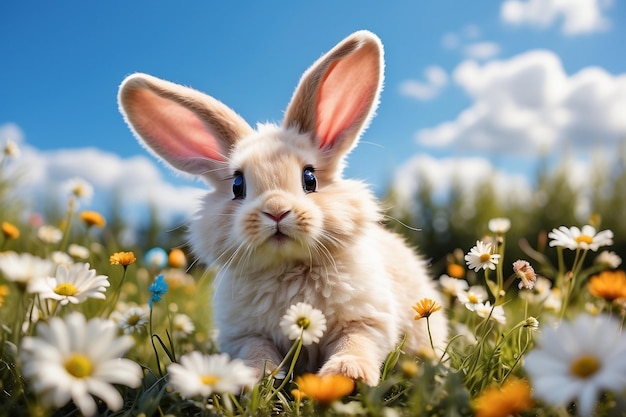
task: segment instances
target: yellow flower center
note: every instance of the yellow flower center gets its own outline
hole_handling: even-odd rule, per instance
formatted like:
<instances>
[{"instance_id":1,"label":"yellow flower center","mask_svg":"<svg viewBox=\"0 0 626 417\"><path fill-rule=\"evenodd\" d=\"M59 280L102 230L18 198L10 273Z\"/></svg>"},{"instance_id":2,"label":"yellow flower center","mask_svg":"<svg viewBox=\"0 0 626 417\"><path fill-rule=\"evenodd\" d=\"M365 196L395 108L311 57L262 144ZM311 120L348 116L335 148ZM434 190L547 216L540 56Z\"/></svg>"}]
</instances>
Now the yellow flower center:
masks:
<instances>
[{"instance_id":1,"label":"yellow flower center","mask_svg":"<svg viewBox=\"0 0 626 417\"><path fill-rule=\"evenodd\" d=\"M491 255L487 253L484 253L480 255L479 260L482 264L483 263L490 261L491 257Z\"/></svg>"},{"instance_id":2,"label":"yellow flower center","mask_svg":"<svg viewBox=\"0 0 626 417\"><path fill-rule=\"evenodd\" d=\"M468 302L474 304L475 304L480 302L478 297L474 294L470 293L466 296L468 297Z\"/></svg>"},{"instance_id":3,"label":"yellow flower center","mask_svg":"<svg viewBox=\"0 0 626 417\"><path fill-rule=\"evenodd\" d=\"M296 322L297 325L301 328L306 330L309 326L310 324L310 320L306 317L300 317Z\"/></svg>"},{"instance_id":4,"label":"yellow flower center","mask_svg":"<svg viewBox=\"0 0 626 417\"><path fill-rule=\"evenodd\" d=\"M200 382L205 385L215 385L219 380L219 378L217 376L208 374L210 375L203 375L199 376Z\"/></svg>"},{"instance_id":5,"label":"yellow flower center","mask_svg":"<svg viewBox=\"0 0 626 417\"><path fill-rule=\"evenodd\" d=\"M573 239L578 243L582 243L591 244L593 241L593 237L586 235L582 235L582 234Z\"/></svg>"},{"instance_id":6,"label":"yellow flower center","mask_svg":"<svg viewBox=\"0 0 626 417\"><path fill-rule=\"evenodd\" d=\"M570 370L572 374L580 378L584 379L589 377L596 373L600 367L601 363L599 362L597 358L591 355L584 355L575 360L571 365Z\"/></svg>"},{"instance_id":7,"label":"yellow flower center","mask_svg":"<svg viewBox=\"0 0 626 417\"><path fill-rule=\"evenodd\" d=\"M135 326L140 321L141 317L137 314L134 314L129 317L128 318L127 322L129 326Z\"/></svg>"},{"instance_id":8,"label":"yellow flower center","mask_svg":"<svg viewBox=\"0 0 626 417\"><path fill-rule=\"evenodd\" d=\"M89 376L92 374L93 368L92 362L86 356L79 354L75 354L65 361L64 366L67 372L73 376L77 378L84 378Z\"/></svg>"},{"instance_id":9,"label":"yellow flower center","mask_svg":"<svg viewBox=\"0 0 626 417\"><path fill-rule=\"evenodd\" d=\"M58 285L57 285L54 290L55 293L59 295L66 296L71 296L75 295L78 291L77 287L70 283L63 283Z\"/></svg>"}]
</instances>

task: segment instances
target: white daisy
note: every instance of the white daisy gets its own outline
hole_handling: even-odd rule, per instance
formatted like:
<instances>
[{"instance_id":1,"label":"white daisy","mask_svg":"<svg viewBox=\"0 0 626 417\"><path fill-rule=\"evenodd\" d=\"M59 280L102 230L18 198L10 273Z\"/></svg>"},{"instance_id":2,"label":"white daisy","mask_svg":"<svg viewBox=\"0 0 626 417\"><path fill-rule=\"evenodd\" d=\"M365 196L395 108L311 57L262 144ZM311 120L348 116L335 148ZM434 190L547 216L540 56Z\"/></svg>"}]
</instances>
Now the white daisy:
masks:
<instances>
[{"instance_id":1,"label":"white daisy","mask_svg":"<svg viewBox=\"0 0 626 417\"><path fill-rule=\"evenodd\" d=\"M140 385L143 373L141 368L136 362L120 357L134 344L130 336L116 337L117 330L113 321L94 318L87 322L82 314L74 312L63 319L56 317L50 319L49 323L38 323L36 337L25 337L20 348L20 358L23 376L30 380L32 389L41 395L41 400L47 405L60 407L72 400L84 416L88 416L97 413L97 407L92 395L96 396L104 401L111 410L119 410L123 404L123 399L113 384L121 384L134 388Z\"/></svg>"},{"instance_id":2,"label":"white daisy","mask_svg":"<svg viewBox=\"0 0 626 417\"><path fill-rule=\"evenodd\" d=\"M69 194L86 203L90 202L94 192L92 185L83 179L77 177L69 180L64 184L64 188L66 189Z\"/></svg>"},{"instance_id":3,"label":"white daisy","mask_svg":"<svg viewBox=\"0 0 626 417\"><path fill-rule=\"evenodd\" d=\"M464 305L467 309L471 311L475 311L476 307L480 305L484 301L486 297L486 293L483 287L478 286L474 286L465 291L461 291L457 293L457 297L459 302Z\"/></svg>"},{"instance_id":4,"label":"white daisy","mask_svg":"<svg viewBox=\"0 0 626 417\"><path fill-rule=\"evenodd\" d=\"M306 346L314 343L318 343L326 330L326 319L323 313L319 310L306 303L300 302L289 308L281 320L280 326L284 334L291 340L295 340L302 335L302 343Z\"/></svg>"},{"instance_id":5,"label":"white daisy","mask_svg":"<svg viewBox=\"0 0 626 417\"><path fill-rule=\"evenodd\" d=\"M556 312L561 310L562 304L562 297L561 292L559 288L552 288L547 294L543 302L543 308L549 311Z\"/></svg>"},{"instance_id":6,"label":"white daisy","mask_svg":"<svg viewBox=\"0 0 626 417\"><path fill-rule=\"evenodd\" d=\"M206 398L215 393L227 393L238 394L243 387L250 387L258 381L256 369L247 366L239 359L231 360L227 354L219 354L209 355L194 351L182 356L178 363L168 364L167 370L171 387L184 398L190 398L198 396Z\"/></svg>"},{"instance_id":7,"label":"white daisy","mask_svg":"<svg viewBox=\"0 0 626 417\"><path fill-rule=\"evenodd\" d=\"M541 276L537 276L533 289L529 291L521 291L519 294L520 298L527 300L532 303L539 304L546 300L549 296L551 291L552 283L549 279Z\"/></svg>"},{"instance_id":8,"label":"white daisy","mask_svg":"<svg viewBox=\"0 0 626 417\"><path fill-rule=\"evenodd\" d=\"M477 241L476 244L464 258L469 268L474 269L477 273L481 268L495 270L501 255L492 253L493 251L493 245L490 243L486 243L482 241Z\"/></svg>"},{"instance_id":9,"label":"white daisy","mask_svg":"<svg viewBox=\"0 0 626 417\"><path fill-rule=\"evenodd\" d=\"M506 318L504 310L502 305L494 306L490 305L490 301L486 301L485 303L480 303L475 307L475 311L480 317L484 318L488 318L501 324L506 324Z\"/></svg>"},{"instance_id":10,"label":"white daisy","mask_svg":"<svg viewBox=\"0 0 626 417\"><path fill-rule=\"evenodd\" d=\"M474 345L478 343L478 339L476 337L475 333L468 328L465 324L461 323L455 323L454 325L454 329L455 335L461 336L465 339L467 343Z\"/></svg>"},{"instance_id":11,"label":"white daisy","mask_svg":"<svg viewBox=\"0 0 626 417\"><path fill-rule=\"evenodd\" d=\"M594 263L605 266L611 269L617 269L622 262L621 257L612 251L603 251L594 259Z\"/></svg>"},{"instance_id":12,"label":"white daisy","mask_svg":"<svg viewBox=\"0 0 626 417\"><path fill-rule=\"evenodd\" d=\"M8 157L12 157L16 159L20 157L21 153L20 149L18 145L14 140L8 139L5 144L3 151L4 155Z\"/></svg>"},{"instance_id":13,"label":"white daisy","mask_svg":"<svg viewBox=\"0 0 626 417\"><path fill-rule=\"evenodd\" d=\"M597 251L600 246L607 246L613 244L613 232L610 230L604 230L598 233L594 227L589 225L584 225L581 230L575 226L569 228L562 226L557 229L553 229L547 236L552 239L549 243L551 247L555 246L564 247L573 250L579 249Z\"/></svg>"},{"instance_id":14,"label":"white daisy","mask_svg":"<svg viewBox=\"0 0 626 417\"><path fill-rule=\"evenodd\" d=\"M89 264L85 263L77 263L69 266L63 265L58 265L55 277L44 277L32 281L29 286L28 291L34 293L38 293L42 299L53 299L59 301L61 305L65 305L69 303L77 304L82 302L89 298L105 299L104 293L109 285L108 277L103 275L96 275L96 271L89 268Z\"/></svg>"},{"instance_id":15,"label":"white daisy","mask_svg":"<svg viewBox=\"0 0 626 417\"><path fill-rule=\"evenodd\" d=\"M90 253L89 254L89 249L83 246L76 244L70 244L68 248L68 253L72 256L79 259L86 259L89 257Z\"/></svg>"},{"instance_id":16,"label":"white daisy","mask_svg":"<svg viewBox=\"0 0 626 417\"><path fill-rule=\"evenodd\" d=\"M138 333L144 330L145 325L148 323L149 317L149 311L146 307L134 306L130 306L126 311L122 313L118 320L117 319L118 327L126 334L130 334L136 332Z\"/></svg>"},{"instance_id":17,"label":"white daisy","mask_svg":"<svg viewBox=\"0 0 626 417\"><path fill-rule=\"evenodd\" d=\"M511 223L510 219L506 218L494 218L488 221L488 228L492 233L503 234L507 232L511 228Z\"/></svg>"},{"instance_id":18,"label":"white daisy","mask_svg":"<svg viewBox=\"0 0 626 417\"><path fill-rule=\"evenodd\" d=\"M586 302L585 305L585 311L592 315L597 315L601 313L601 311L597 305L591 302Z\"/></svg>"},{"instance_id":19,"label":"white daisy","mask_svg":"<svg viewBox=\"0 0 626 417\"><path fill-rule=\"evenodd\" d=\"M38 229L37 234L38 238L43 242L49 244L56 244L60 242L63 236L63 232L59 229L51 225L43 225Z\"/></svg>"},{"instance_id":20,"label":"white daisy","mask_svg":"<svg viewBox=\"0 0 626 417\"><path fill-rule=\"evenodd\" d=\"M452 297L456 297L458 293L463 292L467 290L469 286L466 280L454 278L444 274L439 277L439 283L444 293Z\"/></svg>"},{"instance_id":21,"label":"white daisy","mask_svg":"<svg viewBox=\"0 0 626 417\"><path fill-rule=\"evenodd\" d=\"M26 286L35 279L49 276L53 272L54 265L51 261L34 256L28 253L17 253L13 251L0 253L0 270L6 280L11 281Z\"/></svg>"},{"instance_id":22,"label":"white daisy","mask_svg":"<svg viewBox=\"0 0 626 417\"><path fill-rule=\"evenodd\" d=\"M626 336L622 333L618 322L606 316L592 316L581 314L570 322L563 322L556 328L546 328L538 340L538 347L527 354L524 366L530 377L535 395L551 406L566 406L573 401L577 401L579 416L592 416L599 394L605 391L620 392L626 388Z\"/></svg>"},{"instance_id":23,"label":"white daisy","mask_svg":"<svg viewBox=\"0 0 626 417\"><path fill-rule=\"evenodd\" d=\"M524 327L528 328L533 331L535 331L539 329L539 322L535 317L531 316L527 318L525 322Z\"/></svg>"},{"instance_id":24,"label":"white daisy","mask_svg":"<svg viewBox=\"0 0 626 417\"><path fill-rule=\"evenodd\" d=\"M50 255L50 260L56 265L66 265L68 266L74 263L74 260L66 252L58 251L53 251Z\"/></svg>"},{"instance_id":25,"label":"white daisy","mask_svg":"<svg viewBox=\"0 0 626 417\"><path fill-rule=\"evenodd\" d=\"M185 314L175 314L172 320L172 325L173 335L178 338L185 338L195 331L195 326L193 322L189 316Z\"/></svg>"}]
</instances>

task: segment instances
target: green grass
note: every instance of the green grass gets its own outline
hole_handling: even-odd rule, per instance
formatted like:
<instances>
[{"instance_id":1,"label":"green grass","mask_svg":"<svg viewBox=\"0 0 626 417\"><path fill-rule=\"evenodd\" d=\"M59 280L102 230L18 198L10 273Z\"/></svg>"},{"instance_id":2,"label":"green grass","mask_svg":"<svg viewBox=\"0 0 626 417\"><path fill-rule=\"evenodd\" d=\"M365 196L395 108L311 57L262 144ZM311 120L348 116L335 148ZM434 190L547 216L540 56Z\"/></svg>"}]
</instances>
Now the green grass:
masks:
<instances>
[{"instance_id":1,"label":"green grass","mask_svg":"<svg viewBox=\"0 0 626 417\"><path fill-rule=\"evenodd\" d=\"M358 382L353 393L329 405L320 404L312 399L296 401L290 391L296 386L291 382L283 383L269 375L240 395L213 395L206 399L184 399L168 384L167 365L189 352L216 353L210 303L213 273L197 263L188 268L172 266L155 267L147 262L144 255L155 245L168 251L180 247L187 251L180 229L170 233L154 221L140 226L139 243L133 247L122 247L123 215L114 210L106 215L108 222L103 228L86 227L79 219L74 196L68 196L68 205L44 215L44 223L58 227L63 233L63 239L57 243L44 243L37 235L38 226L21 217L27 207L15 199L15 190L19 185L19 177L8 178L3 170L5 159L0 163L0 222L9 222L20 230L19 237L0 236L0 252L28 253L43 258L49 258L54 251L67 252L70 244L78 244L90 250L87 259L73 258L77 262L88 262L99 274L108 276L110 283L106 300L90 299L81 304L62 306L44 302L0 273L0 287L5 292L0 309L0 341L2 348L0 364L0 415L67 416L80 415L71 402L58 409L49 405L29 380L22 378L18 358L23 338L37 334L36 323L77 310L89 318L96 316L110 318L129 305L146 305L151 296L149 286L157 275L163 274L170 286L163 300L154 303L149 324L131 335L136 343L125 356L144 367L144 380L139 388L118 387L124 398L124 407L115 412L101 408L102 415L188 416L205 415L278 416L317 415L426 416L468 416L476 414L475 401L490 387L498 387L513 378L528 379L523 366L525 355L535 347L535 334L552 322L577 316L593 309L622 320L625 311L622 302L611 303L591 295L587 289L588 279L608 267L594 263L596 252L548 247L546 234L555 227L594 223L599 229L610 229L615 233L614 244L607 249L626 255L626 192L626 174L623 161L608 169L596 171L596 184L603 184L602 191L573 189L568 185L566 168L538 174L533 200L524 205L500 203L493 184L484 184L473 202L473 218L461 215L468 202L459 200L460 189L453 190L448 201L434 202L431 190L425 186L409 212L395 213L403 222L414 223L419 218L422 233L399 228L433 263L434 276L438 277L450 262L465 266L463 257L479 239L490 237L500 242L496 250L502 257L495 271L465 271L465 279L469 284L483 288L490 302L503 308L507 324L497 323L492 315L483 317L469 310L451 295L444 309L432 314L447 314L451 322L451 338L446 355L440 358L414 357L404 354L401 345L387 357L379 385L371 388ZM556 309L542 301L534 301L528 290L519 290L511 265L516 259L526 259L560 291L562 306ZM536 398L533 407L519 411L519 415L560 416L576 415L575 403L555 408ZM597 415L620 415L626 393L622 389L601 394ZM187 336L174 337L173 316L178 313L189 315L196 330ZM487 230L487 221L495 216L511 218L512 228L506 234L497 236ZM575 216L575 202L584 194L589 196L594 217L582 221ZM138 260L126 268L110 263L109 257L117 251L132 251ZM437 216L446 218L447 230L434 230L429 223Z\"/></svg>"}]
</instances>

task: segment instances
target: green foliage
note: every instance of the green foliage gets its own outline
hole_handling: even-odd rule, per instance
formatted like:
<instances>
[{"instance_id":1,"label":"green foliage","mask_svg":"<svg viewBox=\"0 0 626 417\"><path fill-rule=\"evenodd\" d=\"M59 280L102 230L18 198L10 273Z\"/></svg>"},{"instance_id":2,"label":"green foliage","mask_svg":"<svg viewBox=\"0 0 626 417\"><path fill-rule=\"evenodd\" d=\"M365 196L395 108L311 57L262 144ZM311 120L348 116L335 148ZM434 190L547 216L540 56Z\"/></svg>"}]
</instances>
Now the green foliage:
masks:
<instances>
[{"instance_id":1,"label":"green foliage","mask_svg":"<svg viewBox=\"0 0 626 417\"><path fill-rule=\"evenodd\" d=\"M446 201L435 199L436 190L423 177L413 205L405 213L393 213L401 222L420 225L420 231L389 223L420 247L421 252L431 259L436 274L445 272L448 264L466 265L462 256L481 238L495 242L494 250L501 258L495 270L466 271L466 281L483 290L492 307L474 312L450 293L443 310L432 313L449 315L451 336L447 350L439 357L406 355L401 342L383 364L381 382L373 388L358 382L352 394L326 405L311 398L295 399L293 375L281 380L270 373L239 395L216 393L207 398L184 399L170 384L167 366L188 352L218 353L213 341L210 299L213 271L206 272L201 265L158 265L144 255L155 246L186 249L181 227L167 234L157 220L157 208L153 206L148 223L138 230L137 246L124 247L122 236L131 225L126 225L119 200L113 200L106 227L89 227L78 217L77 196L68 196L66 210L47 213L43 223L57 227L63 238L51 243L38 236L39 226L24 219L12 192L20 180L6 177L0 164L0 221L10 222L20 230L19 238L2 237L0 252L27 253L48 260L57 251L71 257L71 262L88 262L91 268L108 277L110 283L105 300L89 299L79 304L60 305L29 293L26 286L0 274L0 416L24 415L45 416L78 415L78 410L72 402L55 409L35 387L34 381L22 378L19 354L23 338L37 334L37 324L76 310L88 318L99 317L120 321L120 316L132 306L146 306L153 295L149 287L161 273L169 285L163 300L155 300L146 323L132 330L119 326L120 336L126 329L136 342L125 356L143 367L143 380L139 388L117 387L124 399L122 410L110 411L101 401L99 413L110 416L270 416L346 415L391 416L435 416L452 417L477 415L476 402L489 388L498 388L513 378L528 379L522 365L525 355L534 348L537 325L583 313L588 306L622 317L625 306L595 298L586 289L588 278L607 267L596 265L587 250L570 251L548 248L546 233L557 226L587 223L577 218L576 207L582 199L589 202L594 224L615 231L615 252L625 254L626 223L621 220L626 208L626 174L623 157L615 166L595 169L592 190L577 189L570 184L566 161L554 171L542 170L538 175L532 197L524 202L503 199L492 180L479 185L470 199L460 182L454 184ZM560 297L561 306L553 307L532 291L517 288L518 279L510 270L513 259L527 259L553 284L551 295ZM575 414L575 404L557 407L537 401L536 406L511 411L517 415L565 416ZM625 404L623 391L603 393L597 409L606 415L618 415ZM494 217L509 217L513 227L505 233L489 232L487 224ZM189 334L178 332L174 326L176 313L190 316L195 329ZM112 264L110 256L121 251L132 251L138 260L126 266ZM292 369L303 347L299 338L284 361L285 369ZM86 259L70 251L71 243L87 250ZM393 206L394 190L390 190L388 201ZM499 319L500 308L507 322Z\"/></svg>"},{"instance_id":2,"label":"green foliage","mask_svg":"<svg viewBox=\"0 0 626 417\"><path fill-rule=\"evenodd\" d=\"M553 227L592 224L598 228L609 229L616 233L612 250L619 254L626 254L626 223L623 218L626 211L626 144L617 150L615 159L610 163L599 157L595 158L587 175L582 175L589 180L587 185L577 185L571 177L581 177L580 173L574 171L576 165L566 156L551 170L546 158L536 175L531 195L523 199L510 197L518 192L514 189L498 192L494 178L488 178L469 191L458 177L444 198L434 197L441 190L435 190L426 175L417 174L418 191L409 205L398 203L398 192L391 187L385 199L388 207L410 207L399 211L391 210L391 215L399 221L389 220L388 226L403 235L421 251L433 264L434 275L442 274L455 248L468 248L488 233L487 225L490 218L506 217L512 220L512 228L506 235L509 242L507 257L513 260L528 256L521 246L530 244L542 253L546 253L547 234ZM550 261L556 262L555 254L548 254Z\"/></svg>"}]
</instances>

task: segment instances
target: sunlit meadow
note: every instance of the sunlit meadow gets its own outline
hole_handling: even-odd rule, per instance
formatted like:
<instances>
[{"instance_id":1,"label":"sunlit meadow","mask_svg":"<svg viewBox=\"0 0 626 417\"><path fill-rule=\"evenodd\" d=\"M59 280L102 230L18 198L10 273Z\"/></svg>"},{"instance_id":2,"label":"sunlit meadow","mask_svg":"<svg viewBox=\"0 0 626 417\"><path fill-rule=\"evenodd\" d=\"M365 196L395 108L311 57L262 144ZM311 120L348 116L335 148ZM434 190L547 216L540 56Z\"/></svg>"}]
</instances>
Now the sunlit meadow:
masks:
<instances>
[{"instance_id":1,"label":"sunlit meadow","mask_svg":"<svg viewBox=\"0 0 626 417\"><path fill-rule=\"evenodd\" d=\"M303 302L290 307L277 325L294 344L277 371L259 377L241 361L220 353L213 342L217 330L212 327L210 299L213 273L190 259L184 239L177 233L164 233L156 223L144 228L135 247L124 247L120 236L124 219L117 213L104 214L89 210L88 200L98 191L81 179L67 178L64 210L35 214L14 197L20 177L9 177L4 168L20 155L16 144L5 143L0 161L0 345L0 415L65 416L81 415L184 416L344 415L397 416L620 416L626 409L626 336L622 331L626 308L626 274L622 268L626 179L622 163L605 180L614 187L592 196L588 218L575 218L575 201L582 191L567 188L561 170L539 174L536 197L523 207L499 205L488 183L472 201L472 218L458 214L471 203L461 200L434 203L426 191L415 202L415 211L396 215L400 220L425 225L422 232L401 229L432 261L432 270L447 301L442 306L430 299L416 299L413 305L397 306L415 311L415 320L428 320L432 315L445 314L450 318L451 336L446 353L439 357L404 355L401 341L384 363L379 386L369 387L341 376L292 375L301 351L318 342L327 329L324 313ZM447 228L428 229L432 217L445 217Z\"/></svg>"}]
</instances>

